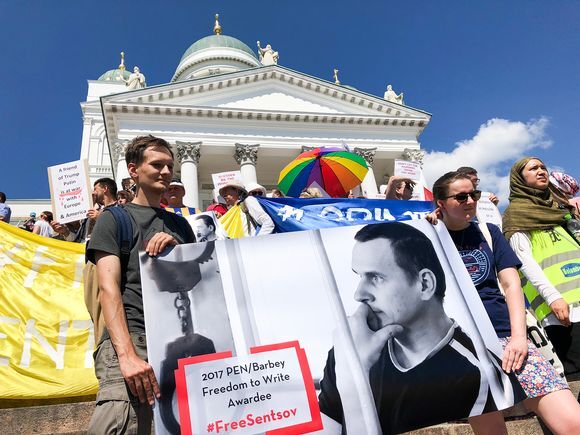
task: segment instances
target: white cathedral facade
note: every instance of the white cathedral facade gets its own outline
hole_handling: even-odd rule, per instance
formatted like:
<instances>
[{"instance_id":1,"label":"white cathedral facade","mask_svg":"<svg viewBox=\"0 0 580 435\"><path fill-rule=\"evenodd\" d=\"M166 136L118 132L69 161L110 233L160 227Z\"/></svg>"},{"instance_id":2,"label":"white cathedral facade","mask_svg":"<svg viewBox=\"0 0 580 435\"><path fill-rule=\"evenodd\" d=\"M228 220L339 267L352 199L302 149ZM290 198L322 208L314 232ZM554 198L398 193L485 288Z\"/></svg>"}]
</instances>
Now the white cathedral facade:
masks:
<instances>
[{"instance_id":1,"label":"white cathedral facade","mask_svg":"<svg viewBox=\"0 0 580 435\"><path fill-rule=\"evenodd\" d=\"M186 186L185 205L204 208L213 198L212 174L240 169L244 182L256 181L268 188L275 188L280 170L303 150L320 146L345 146L363 156L371 168L361 187L370 196L376 194L385 174L392 174L394 159L420 159L422 155L418 138L429 122L431 114L403 105L401 100L375 96L340 84L335 72L335 82L314 77L277 64L278 54L268 46L255 52L238 39L222 34L217 18L214 33L193 43L184 54L170 83L152 86L126 86L131 79L122 62L119 69L108 71L97 80L89 80L87 100L81 103L83 118L83 130L80 158L88 160L91 182L104 176L114 177L118 185L128 175L124 159L124 149L128 141L137 136L150 134L164 138L172 145L176 159L176 171Z\"/></svg>"}]
</instances>

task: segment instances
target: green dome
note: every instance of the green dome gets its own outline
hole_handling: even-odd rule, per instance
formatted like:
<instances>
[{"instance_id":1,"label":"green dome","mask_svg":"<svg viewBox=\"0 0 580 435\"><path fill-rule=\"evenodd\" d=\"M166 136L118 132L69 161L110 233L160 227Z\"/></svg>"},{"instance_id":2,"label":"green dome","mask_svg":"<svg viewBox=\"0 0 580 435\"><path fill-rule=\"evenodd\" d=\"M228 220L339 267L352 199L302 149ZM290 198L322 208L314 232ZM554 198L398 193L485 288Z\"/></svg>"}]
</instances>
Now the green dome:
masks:
<instances>
[{"instance_id":1,"label":"green dome","mask_svg":"<svg viewBox=\"0 0 580 435\"><path fill-rule=\"evenodd\" d=\"M235 38L229 36L218 34L220 35L212 35L202 38L191 45L182 56L181 61L193 53L210 48L219 48L226 47L242 51L257 59L255 54L246 44Z\"/></svg>"},{"instance_id":2,"label":"green dome","mask_svg":"<svg viewBox=\"0 0 580 435\"><path fill-rule=\"evenodd\" d=\"M106 72L99 77L98 81L122 81L123 77L126 81L129 77L131 73L126 70L114 69L115 70L110 70Z\"/></svg>"}]
</instances>

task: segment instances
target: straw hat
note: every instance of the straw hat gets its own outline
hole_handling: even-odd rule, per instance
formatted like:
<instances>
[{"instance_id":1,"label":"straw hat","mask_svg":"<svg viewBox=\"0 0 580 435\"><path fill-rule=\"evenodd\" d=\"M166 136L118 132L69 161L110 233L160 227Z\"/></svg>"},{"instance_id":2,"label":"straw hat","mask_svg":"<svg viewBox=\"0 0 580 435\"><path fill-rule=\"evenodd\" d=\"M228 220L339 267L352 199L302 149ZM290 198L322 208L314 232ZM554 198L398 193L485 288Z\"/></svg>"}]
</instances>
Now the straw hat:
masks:
<instances>
[{"instance_id":1,"label":"straw hat","mask_svg":"<svg viewBox=\"0 0 580 435\"><path fill-rule=\"evenodd\" d=\"M234 180L230 181L219 189L219 193L223 198L224 194L223 192L226 188L230 187L234 188L240 191L241 192L240 196L247 196L247 191L242 183L238 180L234 179Z\"/></svg>"}]
</instances>

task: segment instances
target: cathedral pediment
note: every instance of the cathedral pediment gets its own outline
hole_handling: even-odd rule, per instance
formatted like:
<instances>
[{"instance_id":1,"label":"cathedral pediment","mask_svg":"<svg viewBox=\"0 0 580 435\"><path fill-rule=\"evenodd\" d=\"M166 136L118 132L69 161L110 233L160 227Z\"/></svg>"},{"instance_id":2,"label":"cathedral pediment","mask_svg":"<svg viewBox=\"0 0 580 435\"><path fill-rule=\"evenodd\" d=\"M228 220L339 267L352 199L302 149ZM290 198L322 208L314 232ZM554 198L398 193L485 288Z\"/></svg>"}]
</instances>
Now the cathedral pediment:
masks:
<instances>
[{"instance_id":1,"label":"cathedral pediment","mask_svg":"<svg viewBox=\"0 0 580 435\"><path fill-rule=\"evenodd\" d=\"M377 119L382 124L382 119L397 120L399 124L424 125L429 122L430 114L417 109L387 101L379 97L313 77L276 65L266 67L254 68L236 72L173 83L102 97L101 99L105 112L137 112L163 114L181 114L214 111L233 114L238 117L240 113L252 113L256 116L275 117L283 117L289 115L312 118L313 116L332 117L357 116L360 120L371 119L374 124Z\"/></svg>"}]
</instances>

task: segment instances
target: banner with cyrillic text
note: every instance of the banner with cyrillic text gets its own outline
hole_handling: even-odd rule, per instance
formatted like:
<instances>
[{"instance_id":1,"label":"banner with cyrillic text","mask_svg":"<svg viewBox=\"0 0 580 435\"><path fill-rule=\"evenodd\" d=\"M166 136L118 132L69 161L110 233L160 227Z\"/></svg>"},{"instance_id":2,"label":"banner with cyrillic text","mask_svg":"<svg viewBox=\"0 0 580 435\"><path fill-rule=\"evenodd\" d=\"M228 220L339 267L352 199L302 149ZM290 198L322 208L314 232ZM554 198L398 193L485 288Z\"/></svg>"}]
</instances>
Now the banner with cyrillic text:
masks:
<instances>
[{"instance_id":1,"label":"banner with cyrillic text","mask_svg":"<svg viewBox=\"0 0 580 435\"><path fill-rule=\"evenodd\" d=\"M256 197L260 204L276 224L276 232L287 232L355 225L420 219L433 210L433 203L425 201L372 200L368 199L307 199L285 198L272 198Z\"/></svg>"},{"instance_id":2,"label":"banner with cyrillic text","mask_svg":"<svg viewBox=\"0 0 580 435\"><path fill-rule=\"evenodd\" d=\"M82 396L96 393L97 383L93 368L94 335L92 322L84 304L82 274L84 263L84 245L42 237L0 222L0 399L11 399L54 398Z\"/></svg>"}]
</instances>

